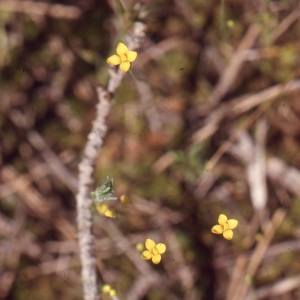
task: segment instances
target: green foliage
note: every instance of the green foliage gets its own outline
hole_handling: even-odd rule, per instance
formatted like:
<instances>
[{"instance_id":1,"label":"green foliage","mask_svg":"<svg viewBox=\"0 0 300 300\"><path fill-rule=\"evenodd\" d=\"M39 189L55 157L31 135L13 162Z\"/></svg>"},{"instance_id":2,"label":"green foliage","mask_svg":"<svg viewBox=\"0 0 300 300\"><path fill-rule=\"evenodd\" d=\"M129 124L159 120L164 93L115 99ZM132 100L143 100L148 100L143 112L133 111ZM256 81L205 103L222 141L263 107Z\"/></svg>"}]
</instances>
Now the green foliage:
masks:
<instances>
[{"instance_id":1,"label":"green foliage","mask_svg":"<svg viewBox=\"0 0 300 300\"><path fill-rule=\"evenodd\" d=\"M196 180L200 175L202 172L204 167L204 163L202 159L201 151L202 151L201 147L198 145L193 145L187 153L181 150L175 151L171 151L169 152L173 155L174 159L175 157L174 168L182 174L185 179L192 182Z\"/></svg>"},{"instance_id":2,"label":"green foliage","mask_svg":"<svg viewBox=\"0 0 300 300\"><path fill-rule=\"evenodd\" d=\"M111 196L114 191L113 187L114 185L114 181L112 178L111 180L109 176L106 176L106 178L103 182L100 187L96 188L94 192L93 190L91 193L91 197L94 201L98 203L104 201L112 201L117 200L117 197Z\"/></svg>"}]
</instances>

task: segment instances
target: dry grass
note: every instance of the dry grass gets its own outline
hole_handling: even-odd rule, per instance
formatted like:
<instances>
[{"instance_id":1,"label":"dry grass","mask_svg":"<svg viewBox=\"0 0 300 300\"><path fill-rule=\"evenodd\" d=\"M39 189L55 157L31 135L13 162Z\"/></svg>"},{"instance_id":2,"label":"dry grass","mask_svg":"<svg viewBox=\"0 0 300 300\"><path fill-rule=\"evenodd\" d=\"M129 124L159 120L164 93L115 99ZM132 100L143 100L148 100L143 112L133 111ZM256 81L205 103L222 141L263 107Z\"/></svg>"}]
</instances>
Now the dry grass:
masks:
<instances>
[{"instance_id":1,"label":"dry grass","mask_svg":"<svg viewBox=\"0 0 300 300\"><path fill-rule=\"evenodd\" d=\"M121 0L128 12L121 18L113 1L66 2L0 1L0 237L0 299L83 299L80 254L76 221L76 195L78 191L78 168L95 115L98 100L97 87L105 88L111 75L106 60L122 37L131 33L133 21L142 16L148 30L137 59L132 65L134 76L127 73L119 86L109 86L108 91L115 92L114 103L107 115L107 132L100 155L96 156L93 176L96 186L108 175L115 179L116 195L129 194L133 204L126 209L119 200L109 204L119 213L116 219L101 218L92 207L92 235L87 249L96 251L97 285L107 283L117 288L119 299L182 300L300 299L299 279L300 265L299 221L300 207L300 61L299 56L300 8L297 0L276 1L252 0L205 1L161 0L144 1L139 14L133 10L134 0ZM165 243L168 249L158 266L141 259L135 244L144 242L147 237ZM221 212L240 221L230 242L210 233ZM105 294L101 299L110 299Z\"/></svg>"}]
</instances>

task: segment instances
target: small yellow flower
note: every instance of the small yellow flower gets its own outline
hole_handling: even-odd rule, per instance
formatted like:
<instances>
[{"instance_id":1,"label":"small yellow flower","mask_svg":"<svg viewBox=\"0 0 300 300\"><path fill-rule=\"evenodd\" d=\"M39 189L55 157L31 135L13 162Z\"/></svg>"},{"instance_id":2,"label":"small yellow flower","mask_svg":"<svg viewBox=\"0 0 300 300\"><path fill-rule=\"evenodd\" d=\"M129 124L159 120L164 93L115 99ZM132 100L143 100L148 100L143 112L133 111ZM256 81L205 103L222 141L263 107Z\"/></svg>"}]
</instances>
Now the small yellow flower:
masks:
<instances>
[{"instance_id":1,"label":"small yellow flower","mask_svg":"<svg viewBox=\"0 0 300 300\"><path fill-rule=\"evenodd\" d=\"M141 243L139 243L136 245L136 249L140 252L142 252L144 249L144 245Z\"/></svg>"},{"instance_id":2,"label":"small yellow flower","mask_svg":"<svg viewBox=\"0 0 300 300\"><path fill-rule=\"evenodd\" d=\"M126 72L128 71L130 67L130 63L134 61L137 57L137 52L133 51L129 51L126 45L122 43L119 43L116 49L117 55L113 55L111 56L107 59L107 63L113 65L120 65L120 69L124 72Z\"/></svg>"},{"instance_id":3,"label":"small yellow flower","mask_svg":"<svg viewBox=\"0 0 300 300\"><path fill-rule=\"evenodd\" d=\"M232 229L236 228L238 224L238 221L234 219L230 219L228 220L226 216L224 214L220 214L218 219L218 223L221 225L215 225L211 230L213 233L218 234L223 234L223 237L228 240L231 240L233 236L233 232Z\"/></svg>"},{"instance_id":4,"label":"small yellow flower","mask_svg":"<svg viewBox=\"0 0 300 300\"><path fill-rule=\"evenodd\" d=\"M107 204L97 204L96 207L96 209L98 212L100 214L110 218L115 218L116 216L116 214L115 210L111 209L110 210Z\"/></svg>"},{"instance_id":5,"label":"small yellow flower","mask_svg":"<svg viewBox=\"0 0 300 300\"><path fill-rule=\"evenodd\" d=\"M106 285L103 285L102 290L102 292L110 295L111 296L115 296L116 294L116 290L111 288L112 287L108 284L104 284Z\"/></svg>"},{"instance_id":6,"label":"small yellow flower","mask_svg":"<svg viewBox=\"0 0 300 300\"><path fill-rule=\"evenodd\" d=\"M232 28L235 24L233 20L228 20L227 22L227 26L230 28Z\"/></svg>"},{"instance_id":7,"label":"small yellow flower","mask_svg":"<svg viewBox=\"0 0 300 300\"><path fill-rule=\"evenodd\" d=\"M161 260L161 254L163 254L166 250L166 245L162 243L157 244L156 245L154 241L150 239L146 239L145 244L146 250L141 254L141 258L145 260L148 260L152 258L152 262L155 264L158 264Z\"/></svg>"},{"instance_id":8,"label":"small yellow flower","mask_svg":"<svg viewBox=\"0 0 300 300\"><path fill-rule=\"evenodd\" d=\"M122 195L120 198L121 201L125 207L129 206L131 204L131 200L129 196L127 195Z\"/></svg>"}]
</instances>

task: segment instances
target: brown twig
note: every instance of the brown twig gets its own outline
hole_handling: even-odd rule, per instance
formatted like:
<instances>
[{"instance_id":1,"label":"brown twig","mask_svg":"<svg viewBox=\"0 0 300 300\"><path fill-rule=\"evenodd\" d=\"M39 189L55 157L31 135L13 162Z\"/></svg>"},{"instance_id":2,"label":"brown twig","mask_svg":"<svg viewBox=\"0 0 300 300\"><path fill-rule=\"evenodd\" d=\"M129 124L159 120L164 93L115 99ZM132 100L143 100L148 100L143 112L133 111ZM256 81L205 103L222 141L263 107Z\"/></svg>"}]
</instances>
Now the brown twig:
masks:
<instances>
[{"instance_id":1,"label":"brown twig","mask_svg":"<svg viewBox=\"0 0 300 300\"><path fill-rule=\"evenodd\" d=\"M286 211L282 210L283 209L278 209L274 214L271 221L267 225L264 231L264 234L262 239L257 245L248 262L246 270L240 274L240 281L237 285L237 287L234 294L228 295L229 296L225 299L236 300L244 299L247 293L249 288L249 284L245 281L244 276L247 275L251 278L255 275L273 238L276 231L280 226L286 215Z\"/></svg>"},{"instance_id":2,"label":"brown twig","mask_svg":"<svg viewBox=\"0 0 300 300\"><path fill-rule=\"evenodd\" d=\"M66 19L77 19L81 15L81 11L78 7L59 4L50 4L41 2L31 1L22 1L11 0L7 1L0 1L0 11L5 11L17 13L25 13L31 15L44 16L46 15L53 18Z\"/></svg>"},{"instance_id":3,"label":"brown twig","mask_svg":"<svg viewBox=\"0 0 300 300\"><path fill-rule=\"evenodd\" d=\"M47 165L54 175L58 177L61 181L65 183L68 188L74 193L78 192L77 191L77 179L65 166L60 159L50 148L44 139L37 131L28 129L33 126L30 123L28 115L26 115L16 110L12 110L9 115L10 118L15 125L22 130L26 130L26 136L30 144L38 151L45 161Z\"/></svg>"},{"instance_id":4,"label":"brown twig","mask_svg":"<svg viewBox=\"0 0 300 300\"><path fill-rule=\"evenodd\" d=\"M60 215L56 214L53 218L53 211L58 207L53 203L49 203L41 193L32 185L31 180L28 176L24 175L18 175L14 168L10 166L6 166L1 168L0 173L0 179L7 184L12 192L17 194L24 202L34 214L40 218L45 222L53 222L57 230L65 237L69 240L75 240L75 230L71 224L65 219Z\"/></svg>"},{"instance_id":5,"label":"brown twig","mask_svg":"<svg viewBox=\"0 0 300 300\"><path fill-rule=\"evenodd\" d=\"M277 281L272 284L261 287L259 289L255 290L255 299L269 299L272 297L283 295L295 289L298 289L300 284L300 275L296 275L291 277L280 280ZM251 300L254 298L250 295L247 295L246 300Z\"/></svg>"},{"instance_id":6,"label":"brown twig","mask_svg":"<svg viewBox=\"0 0 300 300\"><path fill-rule=\"evenodd\" d=\"M232 105L233 114L236 116L241 114L255 107L256 106L268 101L272 100L280 96L289 94L300 90L300 82L299 78L283 84L278 84L266 89L261 92L249 96L243 100L237 98L231 101Z\"/></svg>"},{"instance_id":7,"label":"brown twig","mask_svg":"<svg viewBox=\"0 0 300 300\"><path fill-rule=\"evenodd\" d=\"M216 87L215 88L210 100L214 104L219 103L223 96L227 94L234 85L234 83L237 79L240 71L245 62L247 55L247 50L252 47L258 36L260 32L260 28L254 23L248 30L245 36L242 41L241 41L228 66L225 70L220 79Z\"/></svg>"},{"instance_id":8,"label":"brown twig","mask_svg":"<svg viewBox=\"0 0 300 300\"><path fill-rule=\"evenodd\" d=\"M276 28L272 33L271 35L271 39L274 41L278 39L299 17L300 19L300 5L298 5L298 8L290 13Z\"/></svg>"}]
</instances>

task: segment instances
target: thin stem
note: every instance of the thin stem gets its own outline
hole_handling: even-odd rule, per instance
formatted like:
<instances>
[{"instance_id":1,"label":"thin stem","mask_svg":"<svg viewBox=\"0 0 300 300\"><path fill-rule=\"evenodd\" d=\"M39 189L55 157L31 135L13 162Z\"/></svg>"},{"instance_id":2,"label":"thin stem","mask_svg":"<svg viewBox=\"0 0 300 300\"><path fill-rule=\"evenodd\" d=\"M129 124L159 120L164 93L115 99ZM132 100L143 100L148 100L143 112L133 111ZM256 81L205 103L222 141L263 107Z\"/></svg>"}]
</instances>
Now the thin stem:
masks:
<instances>
[{"instance_id":1,"label":"thin stem","mask_svg":"<svg viewBox=\"0 0 300 300\"><path fill-rule=\"evenodd\" d=\"M77 203L77 217L78 235L80 251L80 258L82 267L81 274L83 282L84 300L100 300L99 289L97 284L96 267L96 258L94 248L94 237L92 233L92 214L90 208L91 203L90 194L92 189L93 179L92 177L96 160L102 148L104 138L107 131L107 119L113 103L114 94L121 82L125 74L120 70L117 72L112 72L107 88L99 87L97 89L99 101L96 108L96 117L93 123L92 129L88 136L88 140L84 150L82 161L79 165L79 172L78 193L76 197ZM146 25L137 21L134 25L132 35L128 37L128 48L134 50L139 49L146 30Z\"/></svg>"}]
</instances>

